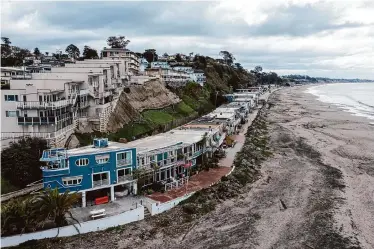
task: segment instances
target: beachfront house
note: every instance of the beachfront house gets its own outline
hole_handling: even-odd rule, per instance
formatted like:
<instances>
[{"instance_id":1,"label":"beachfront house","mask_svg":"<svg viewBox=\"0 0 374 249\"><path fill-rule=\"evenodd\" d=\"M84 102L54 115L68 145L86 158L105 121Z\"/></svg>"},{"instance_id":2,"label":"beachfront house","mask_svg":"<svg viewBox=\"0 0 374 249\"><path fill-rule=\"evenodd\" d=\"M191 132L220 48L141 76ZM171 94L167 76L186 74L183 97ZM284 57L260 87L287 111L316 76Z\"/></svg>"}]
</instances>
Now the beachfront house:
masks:
<instances>
[{"instance_id":1,"label":"beachfront house","mask_svg":"<svg viewBox=\"0 0 374 249\"><path fill-rule=\"evenodd\" d=\"M132 178L132 171L137 168L136 161L136 148L132 148L125 144L120 143L110 142L106 139L94 139L93 145L68 150L64 149L49 149L44 151L40 160L44 165L41 167L43 176L43 184L44 188L57 188L60 193L64 193L67 190L81 192L82 200L82 206L85 207L87 203L92 204L99 198L106 197L106 202L115 200L115 192L119 192L136 193L137 189L136 181Z\"/></svg>"},{"instance_id":2,"label":"beachfront house","mask_svg":"<svg viewBox=\"0 0 374 249\"><path fill-rule=\"evenodd\" d=\"M94 139L93 145L68 150L64 149L51 149L44 151L40 161L44 163L42 167L44 188L57 188L61 194L67 190L80 192L82 196L82 206L91 205L99 199L105 198L104 202L114 201L116 196L125 196L121 193L136 194L138 189L156 183L163 185L174 182L185 182L188 176L187 168L194 167L202 161L201 157L208 149L204 141L213 138L214 141L221 138L216 136L218 129L205 130L181 128L164 133L126 143L110 142L106 139ZM139 170L142 181L138 183L133 176L133 170Z\"/></svg>"}]
</instances>

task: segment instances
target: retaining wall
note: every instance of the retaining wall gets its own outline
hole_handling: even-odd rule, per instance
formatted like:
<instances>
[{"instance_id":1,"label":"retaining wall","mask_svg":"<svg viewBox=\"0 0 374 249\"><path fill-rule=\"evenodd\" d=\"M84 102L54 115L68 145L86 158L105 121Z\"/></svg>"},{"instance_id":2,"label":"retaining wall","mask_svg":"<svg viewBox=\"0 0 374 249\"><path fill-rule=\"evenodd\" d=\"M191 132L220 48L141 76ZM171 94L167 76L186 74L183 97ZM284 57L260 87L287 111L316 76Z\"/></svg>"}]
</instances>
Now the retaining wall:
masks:
<instances>
[{"instance_id":1,"label":"retaining wall","mask_svg":"<svg viewBox=\"0 0 374 249\"><path fill-rule=\"evenodd\" d=\"M138 208L128 211L122 213L118 215L108 217L89 221L76 224L76 226L79 231L79 233L73 225L71 225L59 228L50 229L42 231L17 235L6 237L1 237L1 247L15 246L27 241L32 240L36 240L48 238L72 236L75 235L104 230L111 227L115 227L121 225L144 219L144 206L139 206Z\"/></svg>"}]
</instances>

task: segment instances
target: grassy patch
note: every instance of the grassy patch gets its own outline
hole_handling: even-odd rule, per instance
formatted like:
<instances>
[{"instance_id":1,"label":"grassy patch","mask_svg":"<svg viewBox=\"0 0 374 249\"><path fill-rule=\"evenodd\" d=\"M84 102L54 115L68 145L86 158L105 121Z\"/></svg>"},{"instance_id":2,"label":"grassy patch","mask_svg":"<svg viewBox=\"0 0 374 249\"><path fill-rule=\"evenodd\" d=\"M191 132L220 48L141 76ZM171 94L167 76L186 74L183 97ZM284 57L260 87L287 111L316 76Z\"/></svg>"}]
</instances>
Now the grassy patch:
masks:
<instances>
[{"instance_id":1,"label":"grassy patch","mask_svg":"<svg viewBox=\"0 0 374 249\"><path fill-rule=\"evenodd\" d=\"M169 113L162 110L148 110L144 112L143 111L142 116L148 121L149 121L154 124L165 124L172 121L174 119L172 115Z\"/></svg>"}]
</instances>

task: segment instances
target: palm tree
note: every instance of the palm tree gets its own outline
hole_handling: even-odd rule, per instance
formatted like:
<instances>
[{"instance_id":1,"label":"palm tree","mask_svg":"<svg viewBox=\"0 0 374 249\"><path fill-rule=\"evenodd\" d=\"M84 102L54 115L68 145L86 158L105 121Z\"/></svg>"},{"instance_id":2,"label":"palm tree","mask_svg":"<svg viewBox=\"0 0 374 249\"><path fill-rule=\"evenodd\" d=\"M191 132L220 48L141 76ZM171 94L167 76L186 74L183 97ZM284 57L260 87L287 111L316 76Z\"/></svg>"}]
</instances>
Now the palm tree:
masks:
<instances>
[{"instance_id":1,"label":"palm tree","mask_svg":"<svg viewBox=\"0 0 374 249\"><path fill-rule=\"evenodd\" d=\"M32 231L36 230L38 223L38 217L32 208L32 203L31 198L24 200L14 199L9 202L5 205L2 206L1 215L1 234L4 235L11 234L15 232L22 233L28 231Z\"/></svg>"},{"instance_id":2,"label":"palm tree","mask_svg":"<svg viewBox=\"0 0 374 249\"><path fill-rule=\"evenodd\" d=\"M64 226L68 224L68 220L72 220L79 223L77 219L74 218L70 210L74 204L78 202L79 198L79 194L75 192L71 193L68 191L60 195L56 187L54 190L49 188L39 193L34 199L35 211L39 213L44 217L48 219L53 221L57 227ZM74 227L78 230L75 226Z\"/></svg>"}]
</instances>

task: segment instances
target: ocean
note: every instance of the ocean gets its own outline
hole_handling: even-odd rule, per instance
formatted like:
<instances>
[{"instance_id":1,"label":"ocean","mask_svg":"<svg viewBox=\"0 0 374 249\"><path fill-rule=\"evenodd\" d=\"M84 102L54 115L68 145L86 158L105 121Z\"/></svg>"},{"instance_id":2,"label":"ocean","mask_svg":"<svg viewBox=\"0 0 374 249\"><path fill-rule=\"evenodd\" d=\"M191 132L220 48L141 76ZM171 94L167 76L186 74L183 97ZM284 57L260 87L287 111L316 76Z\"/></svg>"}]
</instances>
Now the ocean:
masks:
<instances>
[{"instance_id":1,"label":"ocean","mask_svg":"<svg viewBox=\"0 0 374 249\"><path fill-rule=\"evenodd\" d=\"M365 117L371 120L374 120L374 83L337 83L333 84L329 84L313 86L309 88L306 92L317 96L319 101L333 104L350 113L357 116Z\"/></svg>"}]
</instances>

